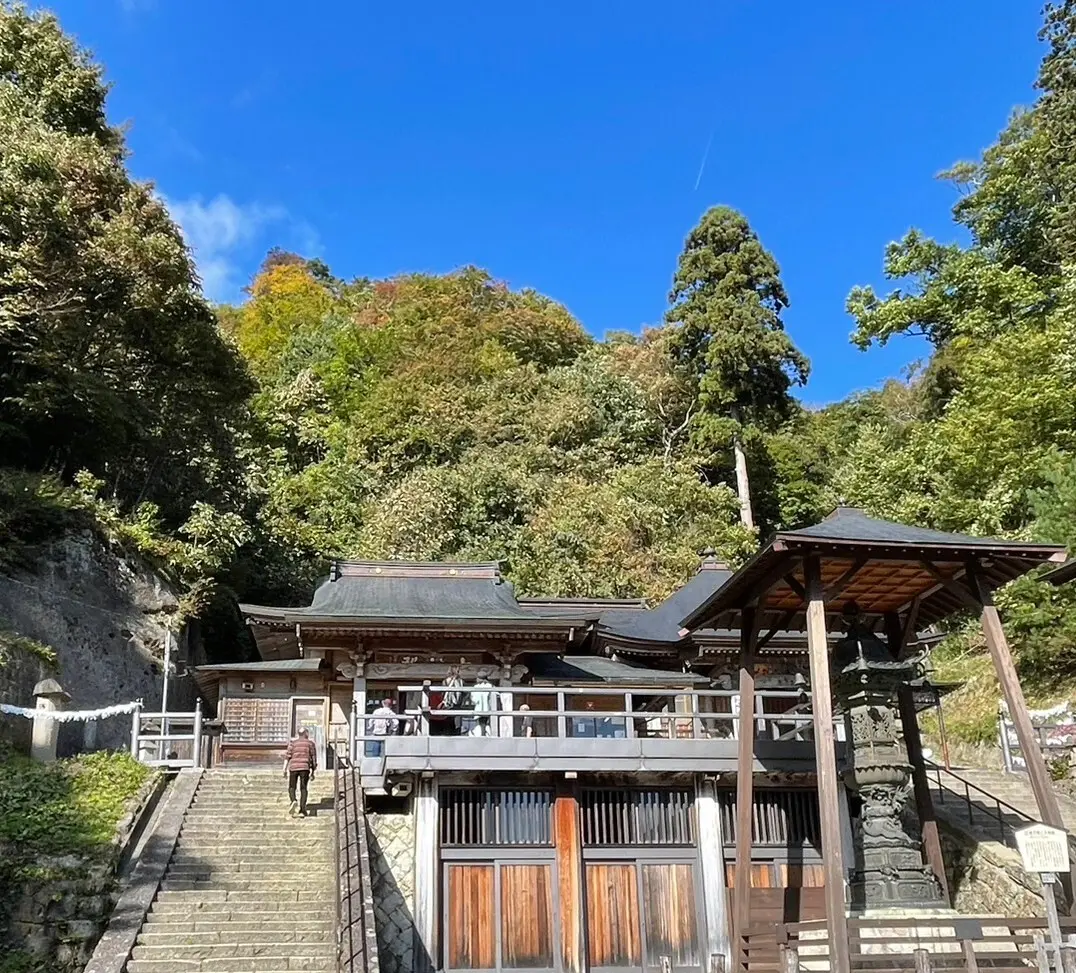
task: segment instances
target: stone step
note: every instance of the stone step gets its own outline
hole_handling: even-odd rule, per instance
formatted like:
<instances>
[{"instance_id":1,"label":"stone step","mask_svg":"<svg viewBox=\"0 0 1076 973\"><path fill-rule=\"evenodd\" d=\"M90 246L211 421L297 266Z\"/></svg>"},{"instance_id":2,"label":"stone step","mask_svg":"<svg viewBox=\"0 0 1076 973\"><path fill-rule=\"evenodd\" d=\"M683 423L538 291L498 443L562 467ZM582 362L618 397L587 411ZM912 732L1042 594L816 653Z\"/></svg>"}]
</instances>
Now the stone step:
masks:
<instances>
[{"instance_id":1,"label":"stone step","mask_svg":"<svg viewBox=\"0 0 1076 973\"><path fill-rule=\"evenodd\" d=\"M330 941L317 942L278 942L246 944L227 943L218 944L145 946L135 945L131 956L136 960L149 959L203 960L241 957L245 958L274 957L290 958L295 956L331 958L335 956L335 945Z\"/></svg>"},{"instance_id":2,"label":"stone step","mask_svg":"<svg viewBox=\"0 0 1076 973\"><path fill-rule=\"evenodd\" d=\"M138 945L147 947L162 946L190 946L245 945L332 943L332 930L308 930L295 926L289 929L234 929L187 931L157 931L149 928L138 935Z\"/></svg>"},{"instance_id":3,"label":"stone step","mask_svg":"<svg viewBox=\"0 0 1076 973\"><path fill-rule=\"evenodd\" d=\"M332 936L334 921L320 912L295 913L295 918L273 918L273 913L252 915L242 912L238 913L196 913L197 918L181 918L165 914L149 920L143 928L143 933L166 934L273 932L289 932L300 931ZM265 914L267 918L258 918Z\"/></svg>"},{"instance_id":4,"label":"stone step","mask_svg":"<svg viewBox=\"0 0 1076 973\"><path fill-rule=\"evenodd\" d=\"M335 960L322 957L295 957L289 958L273 957L245 958L232 957L204 960L184 960L162 959L129 960L125 973L277 973L281 971L303 971L307 973L335 973L336 965Z\"/></svg>"},{"instance_id":5,"label":"stone step","mask_svg":"<svg viewBox=\"0 0 1076 973\"><path fill-rule=\"evenodd\" d=\"M316 892L320 892L326 883L318 880L318 877L300 876L293 878L240 879L218 878L214 877L206 879L190 878L173 878L166 875L162 883L162 891L185 891L196 890L237 892L241 891L258 892L294 892L306 897Z\"/></svg>"},{"instance_id":6,"label":"stone step","mask_svg":"<svg viewBox=\"0 0 1076 973\"><path fill-rule=\"evenodd\" d=\"M230 919L260 921L314 920L332 917L333 903L329 900L304 901L268 899L252 902L237 902L233 900L161 900L159 896L157 901L153 904L149 915L150 921L225 921Z\"/></svg>"},{"instance_id":7,"label":"stone step","mask_svg":"<svg viewBox=\"0 0 1076 973\"><path fill-rule=\"evenodd\" d=\"M165 903L175 902L179 903L186 902L261 904L277 903L284 907L289 903L310 903L324 901L331 902L334 896L333 889L312 888L306 892L292 889L270 890L250 890L208 889L204 888L192 889L162 889L157 896L158 901Z\"/></svg>"},{"instance_id":8,"label":"stone step","mask_svg":"<svg viewBox=\"0 0 1076 973\"><path fill-rule=\"evenodd\" d=\"M268 868L298 865L317 870L331 869L334 861L331 849L314 846L308 848L300 846L290 849L281 848L236 850L232 849L222 849L218 846L204 845L200 847L188 846L178 848L172 860L172 865L203 865L217 863L224 865L257 865Z\"/></svg>"},{"instance_id":9,"label":"stone step","mask_svg":"<svg viewBox=\"0 0 1076 973\"><path fill-rule=\"evenodd\" d=\"M230 868L214 866L197 868L183 867L169 869L163 881L173 886L179 883L234 883L254 881L286 884L293 887L309 887L327 882L329 873L319 872L315 874L296 866L286 869L240 868Z\"/></svg>"}]
</instances>

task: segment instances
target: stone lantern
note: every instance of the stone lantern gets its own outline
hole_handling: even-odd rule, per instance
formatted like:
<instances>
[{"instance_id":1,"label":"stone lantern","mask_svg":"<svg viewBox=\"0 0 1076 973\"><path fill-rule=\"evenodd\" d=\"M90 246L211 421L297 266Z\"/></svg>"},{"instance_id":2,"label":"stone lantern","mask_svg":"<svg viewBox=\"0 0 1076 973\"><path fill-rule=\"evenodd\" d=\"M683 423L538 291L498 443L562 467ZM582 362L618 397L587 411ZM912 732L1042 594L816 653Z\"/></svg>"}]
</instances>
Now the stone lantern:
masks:
<instances>
[{"instance_id":1,"label":"stone lantern","mask_svg":"<svg viewBox=\"0 0 1076 973\"><path fill-rule=\"evenodd\" d=\"M855 868L851 880L851 902L855 910L945 908L947 904L933 872L923 861L920 842L907 832L903 814L910 788L911 771L898 714L897 693L900 685L922 673L922 656L896 660L885 643L864 626L854 605L845 611L845 636L835 644L832 658L834 694L845 716L848 741L843 776L849 789L859 796L862 808L854 829Z\"/></svg>"},{"instance_id":2,"label":"stone lantern","mask_svg":"<svg viewBox=\"0 0 1076 973\"><path fill-rule=\"evenodd\" d=\"M45 715L62 709L64 704L70 700L70 696L55 679L49 678L37 682L33 691L36 700L36 711L42 715L34 717L32 733L31 754L32 759L43 762L54 762L57 757L58 721Z\"/></svg>"}]
</instances>

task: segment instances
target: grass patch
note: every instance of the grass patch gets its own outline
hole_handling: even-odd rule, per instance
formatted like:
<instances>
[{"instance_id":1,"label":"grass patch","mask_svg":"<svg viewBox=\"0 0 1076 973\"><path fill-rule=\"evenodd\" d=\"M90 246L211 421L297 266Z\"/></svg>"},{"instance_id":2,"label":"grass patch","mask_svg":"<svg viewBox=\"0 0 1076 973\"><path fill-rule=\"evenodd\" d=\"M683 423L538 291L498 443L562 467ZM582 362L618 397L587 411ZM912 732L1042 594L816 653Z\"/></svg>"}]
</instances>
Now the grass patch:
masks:
<instances>
[{"instance_id":1,"label":"grass patch","mask_svg":"<svg viewBox=\"0 0 1076 973\"><path fill-rule=\"evenodd\" d=\"M117 823L152 771L125 753L97 753L48 764L37 763L19 755L9 753L0 757L0 882L16 882L31 877L42 877L43 863L62 856L76 856L88 860L104 860L110 851Z\"/></svg>"},{"instance_id":2,"label":"grass patch","mask_svg":"<svg viewBox=\"0 0 1076 973\"><path fill-rule=\"evenodd\" d=\"M983 645L963 637L955 637L941 644L932 655L933 672L932 680L936 682L959 682L965 685L945 698L943 704L947 735L954 740L967 744L996 746L998 739L998 710L1002 692L991 658ZM1022 680L1022 686L1030 709L1045 709L1065 701L1076 700L1076 678L1058 675L1053 680L1041 681ZM923 732L936 739L938 734L937 718L932 709L921 714Z\"/></svg>"}]
</instances>

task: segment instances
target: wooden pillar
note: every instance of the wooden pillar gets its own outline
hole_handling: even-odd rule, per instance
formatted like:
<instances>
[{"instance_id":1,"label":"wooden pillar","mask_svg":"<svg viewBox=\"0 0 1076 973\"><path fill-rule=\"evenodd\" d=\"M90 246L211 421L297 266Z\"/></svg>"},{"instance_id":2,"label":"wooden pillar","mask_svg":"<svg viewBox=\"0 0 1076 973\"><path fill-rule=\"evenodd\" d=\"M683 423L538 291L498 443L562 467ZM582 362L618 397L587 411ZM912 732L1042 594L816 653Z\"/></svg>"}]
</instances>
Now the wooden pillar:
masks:
<instances>
[{"instance_id":1,"label":"wooden pillar","mask_svg":"<svg viewBox=\"0 0 1076 973\"><path fill-rule=\"evenodd\" d=\"M755 666L754 655L758 629L758 615L756 607L750 606L741 610L741 651L738 700L739 704L736 813L736 856L734 876L733 958L736 973L745 969L747 957L744 948L744 935L750 922L752 845L752 823L755 723Z\"/></svg>"},{"instance_id":2,"label":"wooden pillar","mask_svg":"<svg viewBox=\"0 0 1076 973\"><path fill-rule=\"evenodd\" d=\"M977 562L968 562L967 571L974 595L981 604L981 619L983 631L1026 765L1042 823L1064 830L1064 824L1046 765L1037 740L1007 640L991 593L980 575ZM1076 912L1076 902L1073 898L1073 887L1076 882L1076 864L1063 885L1072 909Z\"/></svg>"},{"instance_id":3,"label":"wooden pillar","mask_svg":"<svg viewBox=\"0 0 1076 973\"><path fill-rule=\"evenodd\" d=\"M420 777L417 782L414 802L415 824L415 866L413 960L416 973L429 973L440 968L437 937L438 929L438 800L436 779Z\"/></svg>"},{"instance_id":4,"label":"wooden pillar","mask_svg":"<svg viewBox=\"0 0 1076 973\"><path fill-rule=\"evenodd\" d=\"M841 796L838 784L833 725L833 707L823 589L818 558L812 555L806 558L804 564L807 600L807 629L810 663L813 723L821 821L822 852L825 871L825 899L831 973L850 973L849 949L845 900L845 879L838 802Z\"/></svg>"},{"instance_id":5,"label":"wooden pillar","mask_svg":"<svg viewBox=\"0 0 1076 973\"><path fill-rule=\"evenodd\" d=\"M905 685L900 688L898 696L901 721L909 762L912 768L912 780L917 810L922 831L925 856L940 885L945 898L949 899L948 883L938 827L927 777L920 730L915 707L913 687Z\"/></svg>"},{"instance_id":6,"label":"wooden pillar","mask_svg":"<svg viewBox=\"0 0 1076 973\"><path fill-rule=\"evenodd\" d=\"M715 781L700 776L697 786L696 804L707 932L707 960L704 964L704 969L713 970L713 956L721 957L725 969L729 969L731 961L724 852L724 837L722 833Z\"/></svg>"},{"instance_id":7,"label":"wooden pillar","mask_svg":"<svg viewBox=\"0 0 1076 973\"><path fill-rule=\"evenodd\" d=\"M558 877L561 940L561 973L583 973L586 968L585 943L585 909L583 899L583 873L579 811L577 799L571 781L561 780L557 785L554 808L555 849Z\"/></svg>"}]
</instances>

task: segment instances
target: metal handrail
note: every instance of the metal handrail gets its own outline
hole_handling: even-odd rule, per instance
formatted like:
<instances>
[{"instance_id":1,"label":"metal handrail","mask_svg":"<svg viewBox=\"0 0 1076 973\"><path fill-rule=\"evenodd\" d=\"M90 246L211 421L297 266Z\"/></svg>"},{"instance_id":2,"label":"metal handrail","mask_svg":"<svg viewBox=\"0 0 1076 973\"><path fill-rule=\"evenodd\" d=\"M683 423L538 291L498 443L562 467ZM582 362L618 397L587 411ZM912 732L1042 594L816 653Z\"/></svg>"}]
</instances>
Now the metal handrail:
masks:
<instances>
[{"instance_id":1,"label":"metal handrail","mask_svg":"<svg viewBox=\"0 0 1076 973\"><path fill-rule=\"evenodd\" d=\"M926 761L928 772L933 772L938 788L939 804L944 804L946 790L959 796L959 791L947 783L943 783L942 774L958 782L963 788L963 798L966 806L969 826L975 824L974 815L976 808L990 817L997 823L999 836L1002 843L1012 848L1016 848L1012 825L1005 820L1002 809L1030 824L1037 823L1034 817L1006 802L958 774L931 761ZM988 807L972 802L971 791L984 796L996 806L996 813Z\"/></svg>"}]
</instances>

